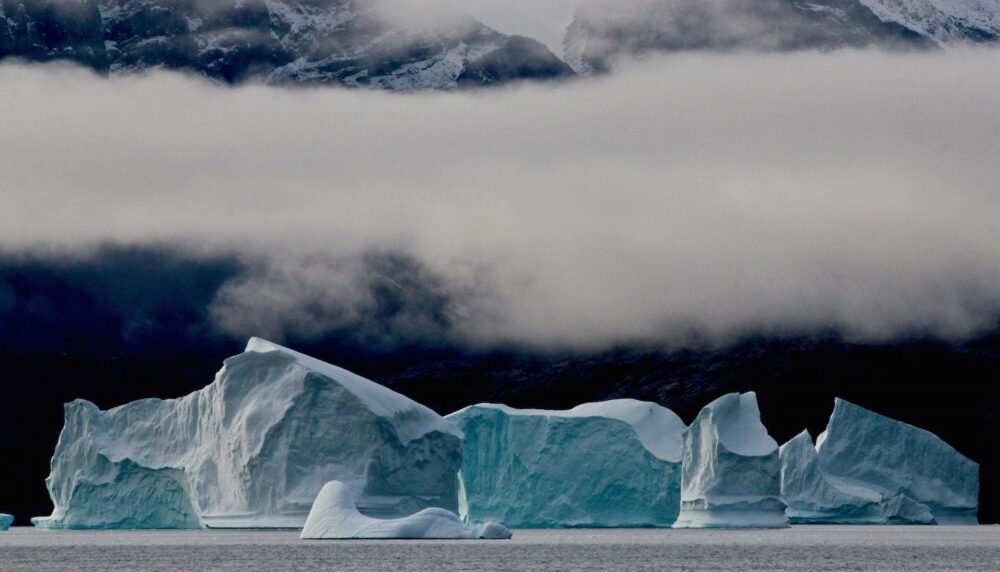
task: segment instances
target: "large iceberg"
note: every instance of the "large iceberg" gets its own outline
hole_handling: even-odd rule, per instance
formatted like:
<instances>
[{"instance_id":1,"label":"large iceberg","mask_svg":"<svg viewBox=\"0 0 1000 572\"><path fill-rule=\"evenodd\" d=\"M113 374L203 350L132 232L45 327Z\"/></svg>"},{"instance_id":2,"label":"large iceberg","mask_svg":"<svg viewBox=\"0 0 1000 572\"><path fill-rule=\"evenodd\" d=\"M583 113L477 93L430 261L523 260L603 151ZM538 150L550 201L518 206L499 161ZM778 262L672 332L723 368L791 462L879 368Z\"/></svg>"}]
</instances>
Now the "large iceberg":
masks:
<instances>
[{"instance_id":1,"label":"large iceberg","mask_svg":"<svg viewBox=\"0 0 1000 572\"><path fill-rule=\"evenodd\" d=\"M389 517L407 515L429 507L458 510L457 474L461 464L461 431L429 409L360 376L255 337L242 354L227 359L212 384L186 397L171 400L145 399L103 412L89 402L78 400L65 406L65 421L46 482L55 508L51 516L32 519L36 527L81 528L301 527L318 492L328 480L342 480L365 514Z\"/></svg>"},{"instance_id":2,"label":"large iceberg","mask_svg":"<svg viewBox=\"0 0 1000 572\"><path fill-rule=\"evenodd\" d=\"M905 512L906 519L916 511L929 512L937 524L975 524L977 520L979 481L979 465L962 455L935 435L927 431L873 412L837 398L828 426L818 439L816 447L818 467L826 481L845 491L871 491L892 502L898 498L900 503L910 505Z\"/></svg>"},{"instance_id":3,"label":"large iceberg","mask_svg":"<svg viewBox=\"0 0 1000 572\"><path fill-rule=\"evenodd\" d=\"M7 531L13 523L14 517L11 515L3 513L0 513L0 531Z\"/></svg>"},{"instance_id":4,"label":"large iceberg","mask_svg":"<svg viewBox=\"0 0 1000 572\"><path fill-rule=\"evenodd\" d=\"M934 516L927 507L901 494L887 495L872 488L828 478L820 468L818 455L808 431L804 431L780 447L782 466L781 480L782 496L787 505L786 513L791 524L933 524Z\"/></svg>"},{"instance_id":5,"label":"large iceberg","mask_svg":"<svg viewBox=\"0 0 1000 572\"><path fill-rule=\"evenodd\" d=\"M453 512L439 508L427 508L415 514L395 519L381 519L365 516L358 511L350 487L339 481L331 481L322 488L313 505L301 534L300 539L507 539L511 537L510 530L498 524L467 525Z\"/></svg>"},{"instance_id":6,"label":"large iceberg","mask_svg":"<svg viewBox=\"0 0 1000 572\"><path fill-rule=\"evenodd\" d=\"M789 526L784 511L785 505L781 498L781 466L778 446L761 422L755 393L735 394L722 396L705 407L684 433L680 513L674 528L778 528Z\"/></svg>"},{"instance_id":7,"label":"large iceberg","mask_svg":"<svg viewBox=\"0 0 1000 572\"><path fill-rule=\"evenodd\" d=\"M670 410L653 403L625 399L582 405L567 411L516 409L501 405L485 404L472 406L447 416L465 432L465 448L461 476L463 502L459 513L468 521L497 521L513 528L594 527L666 527L675 522L679 507L683 422Z\"/></svg>"}]
</instances>

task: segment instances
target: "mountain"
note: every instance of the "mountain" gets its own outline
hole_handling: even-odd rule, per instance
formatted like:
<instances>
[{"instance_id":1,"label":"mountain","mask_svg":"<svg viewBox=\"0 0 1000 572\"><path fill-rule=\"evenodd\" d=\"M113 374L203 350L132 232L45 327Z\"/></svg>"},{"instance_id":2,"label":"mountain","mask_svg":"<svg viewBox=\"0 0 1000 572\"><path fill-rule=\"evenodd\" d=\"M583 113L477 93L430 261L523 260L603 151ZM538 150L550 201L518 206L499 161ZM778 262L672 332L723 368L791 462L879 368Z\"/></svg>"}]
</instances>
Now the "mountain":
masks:
<instances>
[{"instance_id":1,"label":"mountain","mask_svg":"<svg viewBox=\"0 0 1000 572\"><path fill-rule=\"evenodd\" d=\"M967 41L977 43L1000 41L1000 0L858 0L869 9L881 20L898 24L942 44L955 41Z\"/></svg>"},{"instance_id":2,"label":"mountain","mask_svg":"<svg viewBox=\"0 0 1000 572\"><path fill-rule=\"evenodd\" d=\"M108 60L102 33L102 19L95 3L91 0L72 2L65 0L0 0L0 57L16 56L34 61L45 61L63 59L70 59L98 70L108 69Z\"/></svg>"},{"instance_id":3,"label":"mountain","mask_svg":"<svg viewBox=\"0 0 1000 572\"><path fill-rule=\"evenodd\" d=\"M0 58L13 57L34 61L70 60L104 73L118 74L161 68L192 71L226 83L329 84L401 90L452 89L526 79L549 79L610 69L619 58L657 52L750 50L754 51L831 50L841 48L925 49L955 43L994 43L1000 41L1000 0L631 0L625 4L611 0L567 1L550 10L521 11L504 3L470 5L468 10L505 23L504 29L525 33L562 28L562 9L573 15L563 40L564 62L534 38L502 33L457 10L431 4L385 0L0 0ZM529 25L540 17L548 25Z\"/></svg>"},{"instance_id":4,"label":"mountain","mask_svg":"<svg viewBox=\"0 0 1000 572\"><path fill-rule=\"evenodd\" d=\"M954 42L996 42L999 38L1000 0L636 0L624 6L610 0L597 0L578 7L564 39L565 59L577 72L607 71L619 58L657 52L750 50L769 52L878 47L895 50L923 49Z\"/></svg>"},{"instance_id":5,"label":"mountain","mask_svg":"<svg viewBox=\"0 0 1000 572\"><path fill-rule=\"evenodd\" d=\"M497 83L510 80L558 78L573 74L570 68L540 43L525 37L502 34L461 13L441 9L419 18L401 17L378 0L17 0L0 0L0 57L18 57L33 61L71 60L102 72L116 74L160 68L193 71L220 81L368 86L396 90L441 89Z\"/></svg>"}]
</instances>

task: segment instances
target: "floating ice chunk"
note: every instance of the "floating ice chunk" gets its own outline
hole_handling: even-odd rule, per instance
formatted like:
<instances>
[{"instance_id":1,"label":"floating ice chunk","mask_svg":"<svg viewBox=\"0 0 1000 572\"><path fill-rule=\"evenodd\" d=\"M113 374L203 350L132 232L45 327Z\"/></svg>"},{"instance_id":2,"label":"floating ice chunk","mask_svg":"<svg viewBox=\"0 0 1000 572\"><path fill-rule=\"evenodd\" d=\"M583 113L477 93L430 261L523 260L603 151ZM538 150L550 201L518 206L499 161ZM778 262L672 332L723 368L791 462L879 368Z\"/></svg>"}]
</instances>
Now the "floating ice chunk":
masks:
<instances>
[{"instance_id":1,"label":"floating ice chunk","mask_svg":"<svg viewBox=\"0 0 1000 572\"><path fill-rule=\"evenodd\" d=\"M465 497L460 512L465 520L493 520L514 528L671 526L679 511L680 469L684 423L671 411L656 404L627 399L582 405L567 411L521 410L499 405L485 404L472 406L447 416L466 434L461 480Z\"/></svg>"},{"instance_id":2,"label":"floating ice chunk","mask_svg":"<svg viewBox=\"0 0 1000 572\"><path fill-rule=\"evenodd\" d=\"M927 431L873 412L838 398L826 430L817 440L818 465L827 480L843 490L870 489L890 498L900 496L925 506L938 524L975 524L977 520L979 484L979 467L935 435Z\"/></svg>"},{"instance_id":3,"label":"floating ice chunk","mask_svg":"<svg viewBox=\"0 0 1000 572\"><path fill-rule=\"evenodd\" d=\"M412 515L394 519L381 519L368 517L359 512L349 487L340 481L331 481L322 488L311 509L300 537L304 539L507 539L511 537L511 531L498 524L467 525L453 512L438 508L429 508Z\"/></svg>"},{"instance_id":4,"label":"floating ice chunk","mask_svg":"<svg viewBox=\"0 0 1000 572\"><path fill-rule=\"evenodd\" d=\"M775 528L788 526L784 512L785 504L781 499L780 462L778 445L769 435L761 420L755 393L732 393L719 398L704 408L684 434L680 513L674 528Z\"/></svg>"},{"instance_id":5,"label":"floating ice chunk","mask_svg":"<svg viewBox=\"0 0 1000 572\"><path fill-rule=\"evenodd\" d=\"M13 523L14 517L11 515L3 513L0 513L0 531L7 531Z\"/></svg>"},{"instance_id":6,"label":"floating ice chunk","mask_svg":"<svg viewBox=\"0 0 1000 572\"><path fill-rule=\"evenodd\" d=\"M819 467L818 455L808 432L804 431L780 447L782 466L782 496L787 505L786 513L791 524L933 524L934 516L927 507L901 494L888 496L877 490L856 484L850 486L830 480Z\"/></svg>"},{"instance_id":7,"label":"floating ice chunk","mask_svg":"<svg viewBox=\"0 0 1000 572\"><path fill-rule=\"evenodd\" d=\"M301 527L320 488L330 480L340 480L349 488L363 513L400 517L431 506L457 510L457 475L461 462L461 431L429 409L360 376L268 342L252 338L243 354L227 359L211 385L186 397L171 400L145 399L103 412L86 400L67 404L65 425L56 448L47 485L55 508L51 517L34 519L36 526L72 528L179 528L205 525L223 527Z\"/></svg>"}]
</instances>

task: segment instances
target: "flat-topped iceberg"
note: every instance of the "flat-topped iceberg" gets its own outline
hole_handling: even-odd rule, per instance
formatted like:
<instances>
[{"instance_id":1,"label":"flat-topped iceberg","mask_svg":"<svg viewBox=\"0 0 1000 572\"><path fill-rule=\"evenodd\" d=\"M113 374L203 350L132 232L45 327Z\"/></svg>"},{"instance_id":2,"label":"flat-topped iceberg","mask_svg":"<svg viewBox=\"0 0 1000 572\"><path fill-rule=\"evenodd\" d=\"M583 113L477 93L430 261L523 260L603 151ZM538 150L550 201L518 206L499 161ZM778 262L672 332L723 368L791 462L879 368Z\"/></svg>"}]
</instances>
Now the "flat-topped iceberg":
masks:
<instances>
[{"instance_id":1,"label":"flat-topped iceberg","mask_svg":"<svg viewBox=\"0 0 1000 572\"><path fill-rule=\"evenodd\" d=\"M472 406L447 416L466 434L461 478L464 500L459 513L468 521L496 521L515 528L590 527L669 527L675 520L679 509L680 469L684 424L676 414L657 404L626 399L582 405L567 411L516 409L501 405L485 404Z\"/></svg>"},{"instance_id":2,"label":"flat-topped iceberg","mask_svg":"<svg viewBox=\"0 0 1000 572\"><path fill-rule=\"evenodd\" d=\"M329 480L339 480L349 489L363 513L379 516L404 516L432 506L457 511L457 474L461 464L461 433L455 426L427 408L355 374L263 340L252 338L243 354L227 359L211 385L178 400L143 399L104 412L82 399L66 405L65 420L46 483L54 505L52 516L32 519L37 527L80 528L301 527L319 490Z\"/></svg>"},{"instance_id":3,"label":"flat-topped iceberg","mask_svg":"<svg viewBox=\"0 0 1000 572\"><path fill-rule=\"evenodd\" d=\"M817 451L808 432L804 431L780 447L782 466L782 496L787 505L786 513L791 524L931 524L935 521L933 515L927 507L901 494L887 495L872 488L828 478L820 468Z\"/></svg>"},{"instance_id":4,"label":"flat-topped iceberg","mask_svg":"<svg viewBox=\"0 0 1000 572\"><path fill-rule=\"evenodd\" d=\"M903 498L899 502L920 504L920 510L933 515L933 521L939 524L975 524L977 520L979 483L979 467L935 435L927 431L873 412L838 398L828 425L816 444L818 466L825 480L846 491L872 491L887 499ZM906 508L908 516L916 509Z\"/></svg>"},{"instance_id":5,"label":"flat-topped iceberg","mask_svg":"<svg viewBox=\"0 0 1000 572\"><path fill-rule=\"evenodd\" d=\"M360 513L355 503L350 487L340 481L331 481L322 488L313 505L301 534L300 539L507 539L511 537L510 530L498 524L467 525L453 512L439 508L428 508L409 516L393 519L382 519L369 517Z\"/></svg>"},{"instance_id":6,"label":"flat-topped iceberg","mask_svg":"<svg viewBox=\"0 0 1000 572\"><path fill-rule=\"evenodd\" d=\"M14 517L11 515L3 513L0 513L0 531L7 531L13 523Z\"/></svg>"},{"instance_id":7,"label":"flat-topped iceberg","mask_svg":"<svg viewBox=\"0 0 1000 572\"><path fill-rule=\"evenodd\" d=\"M778 446L761 422L755 393L735 394L722 396L705 407L684 433L680 513L674 528L779 528L788 526L784 511L785 505L781 498L781 466Z\"/></svg>"}]
</instances>

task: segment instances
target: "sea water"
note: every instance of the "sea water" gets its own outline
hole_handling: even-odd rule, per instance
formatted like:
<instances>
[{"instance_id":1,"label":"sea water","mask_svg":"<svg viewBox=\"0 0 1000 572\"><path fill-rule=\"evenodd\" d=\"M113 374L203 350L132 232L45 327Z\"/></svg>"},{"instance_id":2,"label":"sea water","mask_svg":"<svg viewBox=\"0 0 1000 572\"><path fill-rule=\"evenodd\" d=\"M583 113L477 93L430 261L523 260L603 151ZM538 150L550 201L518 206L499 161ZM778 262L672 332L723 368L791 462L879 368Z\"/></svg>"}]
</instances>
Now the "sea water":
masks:
<instances>
[{"instance_id":1,"label":"sea water","mask_svg":"<svg viewBox=\"0 0 1000 572\"><path fill-rule=\"evenodd\" d=\"M301 541L297 532L232 530L96 532L58 531L18 528L0 534L0 571L74 570L79 571L132 570L167 571L346 570L438 572L444 570L712 570L1000 570L1000 527L894 526L876 527L834 526L798 526L782 530L516 530L511 541Z\"/></svg>"}]
</instances>

